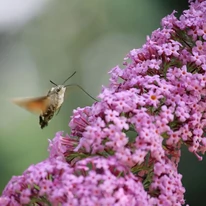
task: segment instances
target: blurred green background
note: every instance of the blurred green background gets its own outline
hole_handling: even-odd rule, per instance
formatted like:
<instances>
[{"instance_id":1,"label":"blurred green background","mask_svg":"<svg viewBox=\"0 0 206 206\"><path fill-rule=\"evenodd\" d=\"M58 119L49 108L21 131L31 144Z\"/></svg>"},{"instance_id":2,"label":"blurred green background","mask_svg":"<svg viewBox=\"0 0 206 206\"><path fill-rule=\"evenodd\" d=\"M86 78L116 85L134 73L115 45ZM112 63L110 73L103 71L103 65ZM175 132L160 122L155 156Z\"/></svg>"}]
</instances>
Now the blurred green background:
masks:
<instances>
[{"instance_id":1,"label":"blurred green background","mask_svg":"<svg viewBox=\"0 0 206 206\"><path fill-rule=\"evenodd\" d=\"M61 83L74 71L78 72L69 82L79 84L95 98L100 92L102 85L108 85L108 71L118 64L121 65L124 57L131 49L140 47L145 41L146 35L150 35L153 30L160 27L160 20L175 9L179 14L188 6L187 1L161 0L152 1L146 0L65 0L57 1L41 0L15 1L9 0L5 1L0 0L0 98L1 102L0 113L0 190L1 192L12 175L20 175L30 164L34 164L48 157L47 148L49 139L54 138L56 131L64 131L69 134L68 122L74 108L91 105L93 101L81 91L77 89L69 91L59 115L53 118L48 127L42 130L38 126L38 117L10 103L10 99L16 97L39 96L46 94L51 86L50 79L57 83ZM195 156L184 150L180 166L180 171L183 175L183 183L186 188L186 200L189 205L202 205L206 188L206 161L198 162Z\"/></svg>"}]
</instances>

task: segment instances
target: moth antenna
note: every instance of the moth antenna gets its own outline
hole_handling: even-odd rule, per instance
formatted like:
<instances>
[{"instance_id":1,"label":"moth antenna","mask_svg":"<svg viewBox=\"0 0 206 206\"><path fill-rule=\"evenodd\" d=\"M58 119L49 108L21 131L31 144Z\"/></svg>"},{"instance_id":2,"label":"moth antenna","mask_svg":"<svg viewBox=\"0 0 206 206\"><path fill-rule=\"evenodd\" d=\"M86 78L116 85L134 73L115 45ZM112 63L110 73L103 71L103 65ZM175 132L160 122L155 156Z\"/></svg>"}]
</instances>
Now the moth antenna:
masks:
<instances>
[{"instance_id":1,"label":"moth antenna","mask_svg":"<svg viewBox=\"0 0 206 206\"><path fill-rule=\"evenodd\" d=\"M56 86L58 85L52 81L51 79L50 82L51 83Z\"/></svg>"},{"instance_id":2,"label":"moth antenna","mask_svg":"<svg viewBox=\"0 0 206 206\"><path fill-rule=\"evenodd\" d=\"M92 99L95 101L99 101L93 97L80 86L81 85L75 84L71 84L69 85L65 85L65 87L75 86L79 88Z\"/></svg>"},{"instance_id":3,"label":"moth antenna","mask_svg":"<svg viewBox=\"0 0 206 206\"><path fill-rule=\"evenodd\" d=\"M62 84L63 85L73 76L76 74L76 70L72 75L67 78Z\"/></svg>"}]
</instances>

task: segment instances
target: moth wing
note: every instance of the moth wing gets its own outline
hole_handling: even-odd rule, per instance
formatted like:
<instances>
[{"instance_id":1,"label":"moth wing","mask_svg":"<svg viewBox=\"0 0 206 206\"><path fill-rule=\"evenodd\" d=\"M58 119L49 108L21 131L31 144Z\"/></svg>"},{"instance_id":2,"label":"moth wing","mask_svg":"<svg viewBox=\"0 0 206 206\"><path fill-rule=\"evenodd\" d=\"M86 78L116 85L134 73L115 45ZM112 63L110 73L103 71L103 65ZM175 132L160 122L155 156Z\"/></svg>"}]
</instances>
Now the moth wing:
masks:
<instances>
[{"instance_id":1,"label":"moth wing","mask_svg":"<svg viewBox=\"0 0 206 206\"><path fill-rule=\"evenodd\" d=\"M42 96L44 97L30 98L24 98L16 99L12 100L13 103L29 111L30 112L34 113L39 115L44 113L48 107L49 103L49 98L46 96Z\"/></svg>"}]
</instances>

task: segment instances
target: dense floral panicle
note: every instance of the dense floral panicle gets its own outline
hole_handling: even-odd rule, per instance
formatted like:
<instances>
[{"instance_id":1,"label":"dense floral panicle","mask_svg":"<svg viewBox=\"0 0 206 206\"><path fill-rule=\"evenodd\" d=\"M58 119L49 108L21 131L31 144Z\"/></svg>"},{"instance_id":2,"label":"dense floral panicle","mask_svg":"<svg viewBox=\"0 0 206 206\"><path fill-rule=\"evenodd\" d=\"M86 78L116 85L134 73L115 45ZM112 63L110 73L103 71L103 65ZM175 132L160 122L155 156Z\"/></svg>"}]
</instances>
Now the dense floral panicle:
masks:
<instances>
[{"instance_id":1,"label":"dense floral panicle","mask_svg":"<svg viewBox=\"0 0 206 206\"><path fill-rule=\"evenodd\" d=\"M3 195L0 199L0 203L5 206L10 205L18 205L29 204L32 199L36 199L36 203L43 205L49 205L46 203L50 202L54 205L71 205L75 206L96 205L112 205L123 206L148 205L151 199L145 190L140 180L133 175L125 166L120 164L113 158L108 158L108 159L96 157L97 158L90 158L79 161L73 169L66 163L56 159L51 158L39 164L32 166L26 170L22 176L12 178L3 192Z\"/></svg>"},{"instance_id":2,"label":"dense floral panicle","mask_svg":"<svg viewBox=\"0 0 206 206\"><path fill-rule=\"evenodd\" d=\"M115 156L124 162L133 165L140 163L134 161L135 152L134 148L148 152L159 161L165 154L169 155L174 154L175 149L179 148L179 144L184 143L188 146L189 150L196 155L200 152L205 151L204 137L205 121L205 89L206 75L205 71L206 59L206 44L204 41L204 28L206 28L206 2L197 1L192 3L189 10L185 11L179 21L175 16L175 12L162 19L163 30L159 29L153 32L151 37L147 39L147 43L140 49L133 49L129 54L125 60L129 58L133 63L127 63L124 70L117 66L111 70L110 87L104 88L99 96L102 101L93 105L88 113L87 124L78 131L78 122L73 129L73 133L79 133L80 143L78 148L85 148L87 152L92 151L93 153L104 150L113 150ZM131 138L124 132L130 130L134 131L136 141L131 141ZM106 127L100 127L95 124L97 118L101 118L102 123ZM190 33L191 30L196 31L197 35L195 40ZM85 119L85 113L79 110L79 116ZM74 125L75 115L69 125Z\"/></svg>"},{"instance_id":3,"label":"dense floral panicle","mask_svg":"<svg viewBox=\"0 0 206 206\"><path fill-rule=\"evenodd\" d=\"M186 145L189 151L194 153L200 161L206 150L206 139L205 135L206 121L206 18L206 1L197 0L190 3L190 8L183 13L178 20L175 16L176 11L162 19L162 28L154 31L141 48L131 50L124 60L124 70L119 66L114 67L110 72L110 83L108 87L104 87L99 95L100 101L95 103L91 107L79 108L75 109L69 125L71 129L71 136L64 136L62 132L57 133L55 138L51 141L49 146L50 158L42 163L30 167L20 177L13 177L5 189L0 201L8 205L28 204L30 200L37 198L36 202L43 205L50 201L54 205L103 205L107 206L136 205L171 205L178 206L184 204L184 195L185 191L181 181L182 176L178 172L178 164L180 160L182 144Z\"/></svg>"},{"instance_id":4,"label":"dense floral panicle","mask_svg":"<svg viewBox=\"0 0 206 206\"><path fill-rule=\"evenodd\" d=\"M125 69L121 69L118 65L110 71L110 83L109 88L104 87L100 95L101 101L90 108L87 119L90 119L81 131L74 127L72 133L79 133L80 142L77 149L84 149L88 152L105 154L105 152L116 157L122 163L132 168L143 165L148 157L148 166L155 174L156 163L164 167L173 162L177 168L181 153L180 149L182 144L186 144L189 151L193 153L201 160L200 153L204 154L206 150L205 146L206 138L204 134L206 123L205 115L206 101L206 44L205 40L206 16L206 2L196 1L190 4L190 9L184 12L179 21L175 16L176 11L162 19L162 29L158 29L152 33L151 37L147 37L147 42L141 49L133 49L124 60ZM159 191L160 202L168 201L166 205L174 205L175 201L183 204L182 196L184 192L179 177L179 187L174 189L181 191L178 200L174 200L174 195L170 198L166 198L163 190ZM97 118L101 119L103 127L94 124ZM166 162L162 160L168 157L171 162ZM127 131L133 132L133 137L129 136ZM81 110L78 110L80 116L85 115ZM74 125L74 119L72 119L69 125ZM175 178L179 175L176 170ZM142 173L141 168L138 173ZM150 189L155 187L151 186Z\"/></svg>"}]
</instances>

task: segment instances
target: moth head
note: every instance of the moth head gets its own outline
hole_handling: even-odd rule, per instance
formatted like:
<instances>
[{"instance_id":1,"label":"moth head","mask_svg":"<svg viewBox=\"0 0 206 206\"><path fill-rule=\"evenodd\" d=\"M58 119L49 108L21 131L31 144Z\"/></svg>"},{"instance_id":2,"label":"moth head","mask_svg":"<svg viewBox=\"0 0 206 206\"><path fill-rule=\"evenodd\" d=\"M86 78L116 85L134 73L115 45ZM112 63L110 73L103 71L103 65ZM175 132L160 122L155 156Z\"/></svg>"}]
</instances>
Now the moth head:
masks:
<instances>
[{"instance_id":1,"label":"moth head","mask_svg":"<svg viewBox=\"0 0 206 206\"><path fill-rule=\"evenodd\" d=\"M48 93L49 94L54 94L55 93L60 95L64 95L64 94L66 90L67 84L66 86L64 85L68 79L69 79L77 72L75 71L72 75L67 78L61 85L58 85L51 80L49 81L54 85L56 86L54 87L52 87Z\"/></svg>"},{"instance_id":2,"label":"moth head","mask_svg":"<svg viewBox=\"0 0 206 206\"><path fill-rule=\"evenodd\" d=\"M58 85L56 86L51 88L49 92L49 95L51 93L55 93L61 95L65 93L66 89L67 88L63 85Z\"/></svg>"}]
</instances>

